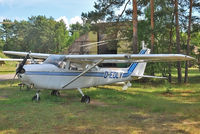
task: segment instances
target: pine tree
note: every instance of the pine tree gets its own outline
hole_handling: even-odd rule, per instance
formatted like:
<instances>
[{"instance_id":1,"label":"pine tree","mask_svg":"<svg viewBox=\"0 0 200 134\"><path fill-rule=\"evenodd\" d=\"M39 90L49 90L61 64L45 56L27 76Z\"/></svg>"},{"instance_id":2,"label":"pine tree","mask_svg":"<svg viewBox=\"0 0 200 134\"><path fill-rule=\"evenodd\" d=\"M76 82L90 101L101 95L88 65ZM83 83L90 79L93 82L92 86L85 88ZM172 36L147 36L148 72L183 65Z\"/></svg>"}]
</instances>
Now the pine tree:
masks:
<instances>
[{"instance_id":1,"label":"pine tree","mask_svg":"<svg viewBox=\"0 0 200 134\"><path fill-rule=\"evenodd\" d=\"M187 45L186 54L189 55L190 53L190 40L191 36L190 38L191 24L192 10L192 6L193 2L194 1L190 0L189 11L188 26L188 27L187 31L188 29L187 34L188 38L187 39ZM184 83L187 83L188 81L188 66L189 62L187 61L186 60L185 67L185 74Z\"/></svg>"},{"instance_id":2,"label":"pine tree","mask_svg":"<svg viewBox=\"0 0 200 134\"><path fill-rule=\"evenodd\" d=\"M175 4L174 2L175 8L175 17L176 31L176 39L177 49L177 53L180 53L181 48L180 47L180 40L179 25L179 19L178 15L179 17L178 12L178 0L175 0ZM178 83L181 83L182 79L181 69L181 65L180 60L178 63L177 61L177 65L178 77Z\"/></svg>"}]
</instances>

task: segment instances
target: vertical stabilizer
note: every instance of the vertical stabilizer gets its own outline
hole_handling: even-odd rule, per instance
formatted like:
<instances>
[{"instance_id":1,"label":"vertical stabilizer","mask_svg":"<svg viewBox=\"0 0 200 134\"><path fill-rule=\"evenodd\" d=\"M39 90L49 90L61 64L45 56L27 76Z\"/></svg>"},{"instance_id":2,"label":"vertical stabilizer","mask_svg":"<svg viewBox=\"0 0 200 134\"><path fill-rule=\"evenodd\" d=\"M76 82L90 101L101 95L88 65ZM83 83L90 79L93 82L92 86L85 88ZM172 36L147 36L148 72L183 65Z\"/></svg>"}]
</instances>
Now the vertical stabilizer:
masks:
<instances>
[{"instance_id":1,"label":"vertical stabilizer","mask_svg":"<svg viewBox=\"0 0 200 134\"><path fill-rule=\"evenodd\" d=\"M142 76L144 73L146 66L147 63L145 62L134 62L136 63L132 63L129 68L128 70L128 74L131 74L131 76L135 76L133 75L138 76ZM139 55L140 54L150 54L150 49L144 48L140 51Z\"/></svg>"}]
</instances>

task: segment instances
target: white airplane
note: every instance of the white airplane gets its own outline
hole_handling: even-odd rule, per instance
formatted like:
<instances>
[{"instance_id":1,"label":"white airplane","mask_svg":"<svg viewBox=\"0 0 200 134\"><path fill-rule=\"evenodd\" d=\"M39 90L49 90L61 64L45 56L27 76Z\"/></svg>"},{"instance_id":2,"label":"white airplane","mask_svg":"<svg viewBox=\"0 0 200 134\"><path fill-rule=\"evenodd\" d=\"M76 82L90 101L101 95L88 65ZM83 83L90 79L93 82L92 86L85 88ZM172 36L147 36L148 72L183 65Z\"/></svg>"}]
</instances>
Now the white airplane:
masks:
<instances>
[{"instance_id":1,"label":"white airplane","mask_svg":"<svg viewBox=\"0 0 200 134\"><path fill-rule=\"evenodd\" d=\"M59 95L59 90L78 89L78 90L82 96L81 102L88 103L90 102L90 97L86 95L82 92L81 88L85 88L95 86L109 84L120 82L128 82L122 89L126 89L131 85L129 81L134 77L137 78L147 77L158 78L162 78L164 77L148 76L143 74L145 70L147 62L156 62L179 61L194 60L194 58L192 57L180 54L150 54L150 49L144 48L137 54L113 54L91 55L56 55L37 53L20 52L12 51L4 51L5 54L8 54L21 56L25 56L25 57L16 70L16 74L21 82L26 85L38 89L38 91L32 99L35 100L40 100L39 91L41 89L47 89L54 90L50 93L53 95ZM133 63L127 68L106 68L97 66L101 63ZM44 62L41 64L32 64L24 65L29 57L32 59L35 58L44 59Z\"/></svg>"}]
</instances>

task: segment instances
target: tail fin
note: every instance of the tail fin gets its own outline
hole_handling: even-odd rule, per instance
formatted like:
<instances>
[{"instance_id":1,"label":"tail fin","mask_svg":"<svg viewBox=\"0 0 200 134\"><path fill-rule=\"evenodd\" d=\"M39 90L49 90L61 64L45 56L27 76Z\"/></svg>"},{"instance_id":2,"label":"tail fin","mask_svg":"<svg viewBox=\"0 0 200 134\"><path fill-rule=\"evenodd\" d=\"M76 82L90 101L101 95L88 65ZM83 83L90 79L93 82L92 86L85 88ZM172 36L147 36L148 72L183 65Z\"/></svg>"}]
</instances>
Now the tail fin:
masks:
<instances>
[{"instance_id":1,"label":"tail fin","mask_svg":"<svg viewBox=\"0 0 200 134\"><path fill-rule=\"evenodd\" d=\"M132 63L128 69L128 74L131 74L132 76L136 75L137 76L142 76L144 73L146 66L147 63L145 62L134 62L136 63ZM141 50L139 54L150 54L150 49L145 48Z\"/></svg>"}]
</instances>

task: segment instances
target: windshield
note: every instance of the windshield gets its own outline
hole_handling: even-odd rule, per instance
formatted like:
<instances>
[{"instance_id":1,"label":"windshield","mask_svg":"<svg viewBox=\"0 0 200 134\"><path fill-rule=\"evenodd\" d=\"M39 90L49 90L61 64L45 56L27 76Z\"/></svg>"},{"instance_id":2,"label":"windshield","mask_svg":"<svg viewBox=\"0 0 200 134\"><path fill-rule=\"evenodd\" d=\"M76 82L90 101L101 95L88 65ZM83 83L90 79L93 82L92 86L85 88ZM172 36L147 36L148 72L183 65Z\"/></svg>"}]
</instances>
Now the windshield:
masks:
<instances>
[{"instance_id":1,"label":"windshield","mask_svg":"<svg viewBox=\"0 0 200 134\"><path fill-rule=\"evenodd\" d=\"M52 64L56 66L59 66L61 62L65 59L65 56L59 55L52 55L48 57L43 63L44 64Z\"/></svg>"}]
</instances>

